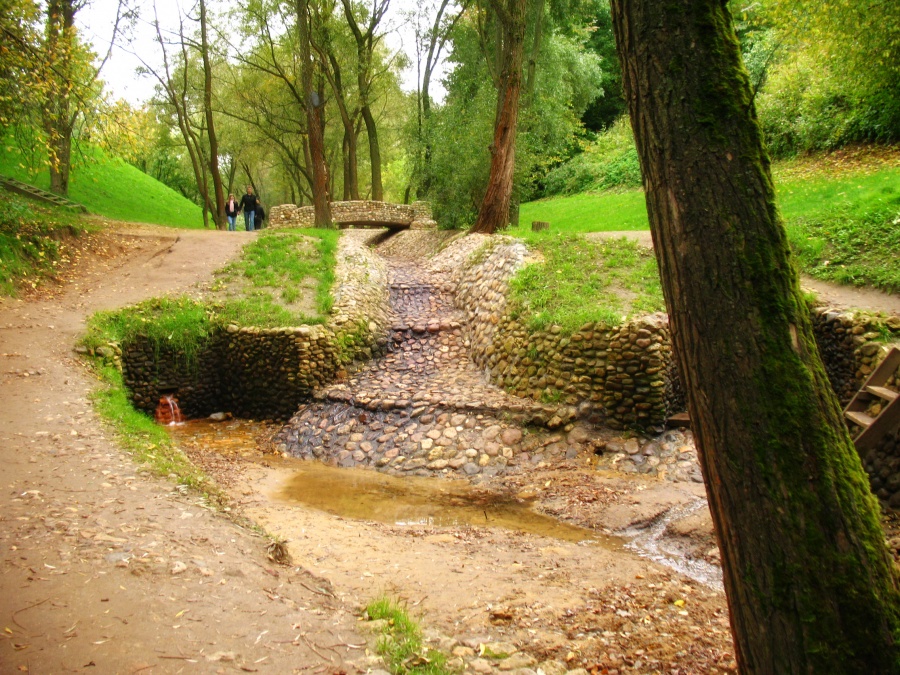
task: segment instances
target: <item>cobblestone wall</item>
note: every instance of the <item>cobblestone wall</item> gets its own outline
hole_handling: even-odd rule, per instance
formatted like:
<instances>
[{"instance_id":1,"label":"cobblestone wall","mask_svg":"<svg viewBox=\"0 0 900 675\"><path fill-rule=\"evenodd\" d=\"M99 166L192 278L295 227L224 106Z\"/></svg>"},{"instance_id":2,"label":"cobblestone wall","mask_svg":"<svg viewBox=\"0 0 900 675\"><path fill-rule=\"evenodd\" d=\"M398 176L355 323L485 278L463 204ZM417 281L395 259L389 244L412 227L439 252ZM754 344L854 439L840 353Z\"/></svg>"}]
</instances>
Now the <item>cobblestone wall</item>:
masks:
<instances>
[{"instance_id":1,"label":"cobblestone wall","mask_svg":"<svg viewBox=\"0 0 900 675\"><path fill-rule=\"evenodd\" d=\"M570 336L563 335L558 326L535 332L507 311L508 281L527 260L528 253L523 243L500 236L491 240L470 236L454 242L432 260L432 265L456 270L457 304L467 315L466 329L473 360L486 372L492 382L515 394L543 401L563 401L604 420L609 427L646 429L660 426L668 415L685 410L686 400L673 356L667 316L661 315L645 316L618 327L587 324ZM900 341L900 317L885 318L861 312L839 312L829 309L816 309L812 320L829 379L845 405L885 354L885 335L893 332Z\"/></svg>"},{"instance_id":2,"label":"cobblestone wall","mask_svg":"<svg viewBox=\"0 0 900 675\"><path fill-rule=\"evenodd\" d=\"M667 414L667 364L670 359L670 344L667 319L662 315L648 316L614 328L589 323L571 335L564 335L558 326L535 332L507 310L508 281L526 261L529 252L522 243L508 238L495 238L491 244L485 240L453 243L432 262L457 269L457 304L467 315L466 329L473 360L487 373L492 382L517 395L547 402L563 402L578 407L582 413L615 428L647 428L661 426ZM459 250L464 242L466 251Z\"/></svg>"},{"instance_id":3,"label":"cobblestone wall","mask_svg":"<svg viewBox=\"0 0 900 675\"><path fill-rule=\"evenodd\" d=\"M432 218L430 205L426 202L415 202L409 205L374 201L361 201L331 202L332 220L342 226L353 225L388 225L393 224L407 226L411 229L432 229L438 226ZM269 214L269 227L312 227L314 223L314 210L312 206L298 206L289 204L272 207Z\"/></svg>"},{"instance_id":4,"label":"cobblestone wall","mask_svg":"<svg viewBox=\"0 0 900 675\"><path fill-rule=\"evenodd\" d=\"M886 354L886 339L900 340L900 317L886 317L864 312L846 312L825 308L816 310L814 314L814 328L817 341L829 379L842 404L846 405L868 376Z\"/></svg>"},{"instance_id":5,"label":"cobblestone wall","mask_svg":"<svg viewBox=\"0 0 900 675\"><path fill-rule=\"evenodd\" d=\"M331 317L325 326L301 326L269 329L229 326L211 336L195 359L189 361L184 355L173 350L159 350L144 338L122 346L123 377L136 407L152 414L162 394L174 393L187 417L204 417L214 412L227 411L241 417L261 419L284 419L293 414L301 402L309 399L314 389L330 381L354 359L365 360L384 349L389 315L386 264L365 247L360 233L348 232L341 237L336 271L335 302Z\"/></svg>"}]
</instances>

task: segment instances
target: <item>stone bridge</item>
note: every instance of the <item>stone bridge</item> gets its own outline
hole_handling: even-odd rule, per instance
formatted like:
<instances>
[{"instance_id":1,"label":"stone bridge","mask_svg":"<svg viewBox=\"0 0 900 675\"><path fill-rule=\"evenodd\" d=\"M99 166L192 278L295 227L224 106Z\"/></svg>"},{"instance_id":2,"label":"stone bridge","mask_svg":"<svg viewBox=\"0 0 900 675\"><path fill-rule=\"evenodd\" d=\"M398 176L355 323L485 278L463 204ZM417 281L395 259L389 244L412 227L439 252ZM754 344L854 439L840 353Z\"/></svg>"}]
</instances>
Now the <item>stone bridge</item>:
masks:
<instances>
[{"instance_id":1,"label":"stone bridge","mask_svg":"<svg viewBox=\"0 0 900 675\"><path fill-rule=\"evenodd\" d=\"M415 202L411 204L397 204L374 201L342 201L331 203L332 219L342 228L350 227L377 228L387 227L394 230L409 229L432 229L438 226L432 218L430 204L426 202ZM312 227L314 223L314 210L312 206L299 206L289 204L272 207L269 214L269 227Z\"/></svg>"}]
</instances>

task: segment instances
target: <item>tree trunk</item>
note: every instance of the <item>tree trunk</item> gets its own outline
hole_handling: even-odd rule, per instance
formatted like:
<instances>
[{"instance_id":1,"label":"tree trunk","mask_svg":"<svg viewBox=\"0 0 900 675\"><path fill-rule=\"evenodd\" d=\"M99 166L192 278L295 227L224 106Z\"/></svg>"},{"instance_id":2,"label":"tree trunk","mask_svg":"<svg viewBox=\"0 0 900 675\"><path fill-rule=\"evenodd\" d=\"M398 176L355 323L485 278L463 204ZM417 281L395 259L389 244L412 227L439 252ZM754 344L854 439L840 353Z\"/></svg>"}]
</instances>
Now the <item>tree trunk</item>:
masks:
<instances>
[{"instance_id":1,"label":"tree trunk","mask_svg":"<svg viewBox=\"0 0 900 675\"><path fill-rule=\"evenodd\" d=\"M68 196L72 137L76 116L71 113L71 102L74 94L73 65L76 35L74 24L74 17L77 10L72 0L52 0L48 3L45 36L45 47L47 91L43 115L44 128L46 133L51 191L62 196Z\"/></svg>"},{"instance_id":2,"label":"tree trunk","mask_svg":"<svg viewBox=\"0 0 900 675\"><path fill-rule=\"evenodd\" d=\"M205 0L200 0L199 5L200 12L201 44L201 53L204 75L204 110L209 146L209 153L208 164L214 188L215 204L215 221L217 229L224 230L226 226L225 209L225 200L219 163L218 141L216 133L212 108L212 69L209 57L209 47L207 37L207 27L206 4Z\"/></svg>"},{"instance_id":3,"label":"tree trunk","mask_svg":"<svg viewBox=\"0 0 900 675\"><path fill-rule=\"evenodd\" d=\"M900 652L894 637L900 634L900 596L894 567L884 543L875 501L821 363L784 231L777 213L769 167L731 19L723 0L683 0L675 4L646 0L612 0L614 27L634 134L641 163L648 210L678 360L685 382L693 427L720 549L738 663L741 673L895 673L900 671Z\"/></svg>"},{"instance_id":4,"label":"tree trunk","mask_svg":"<svg viewBox=\"0 0 900 675\"><path fill-rule=\"evenodd\" d=\"M362 115L366 128L369 147L371 171L371 199L375 201L383 201L383 192L380 147L378 137L377 127L368 102L361 106Z\"/></svg>"},{"instance_id":5,"label":"tree trunk","mask_svg":"<svg viewBox=\"0 0 900 675\"><path fill-rule=\"evenodd\" d=\"M515 163L515 144L519 101L522 83L522 66L524 48L526 0L495 0L492 4L495 8L501 28L501 59L497 109L493 142L491 146L491 163L488 183L476 222L470 231L490 234L507 226L509 221L509 209L513 186Z\"/></svg>"},{"instance_id":6,"label":"tree trunk","mask_svg":"<svg viewBox=\"0 0 900 675\"><path fill-rule=\"evenodd\" d=\"M307 123L308 143L313 180L311 187L313 200L315 228L329 228L333 226L331 217L328 187L329 182L325 154L323 113L324 101L313 86L314 64L311 54L308 0L297 0L297 18L299 34L299 46L301 62L301 75Z\"/></svg>"}]
</instances>

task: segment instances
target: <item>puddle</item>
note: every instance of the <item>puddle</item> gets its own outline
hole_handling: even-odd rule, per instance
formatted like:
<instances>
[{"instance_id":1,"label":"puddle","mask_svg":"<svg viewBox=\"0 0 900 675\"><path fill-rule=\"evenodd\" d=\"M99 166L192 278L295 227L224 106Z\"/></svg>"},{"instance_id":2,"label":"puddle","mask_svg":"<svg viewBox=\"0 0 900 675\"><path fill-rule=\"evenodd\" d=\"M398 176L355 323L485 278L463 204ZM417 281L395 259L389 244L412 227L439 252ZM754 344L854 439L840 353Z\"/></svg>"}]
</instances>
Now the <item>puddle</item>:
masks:
<instances>
[{"instance_id":1,"label":"puddle","mask_svg":"<svg viewBox=\"0 0 900 675\"><path fill-rule=\"evenodd\" d=\"M609 539L586 529L563 523L553 518L532 511L529 506L514 499L475 489L464 481L414 477L399 478L370 470L337 468L313 461L294 461L289 464L293 474L275 494L278 499L311 507L339 516L399 525L424 525L441 527L476 526L497 527L534 534L571 542L592 541L609 543Z\"/></svg>"},{"instance_id":2,"label":"puddle","mask_svg":"<svg viewBox=\"0 0 900 675\"><path fill-rule=\"evenodd\" d=\"M624 547L635 551L640 555L672 569L715 590L724 591L722 568L700 560L687 558L677 545L663 536L669 523L684 518L705 507L707 503L705 499L698 499L692 502L679 507L672 508L650 526L642 529L628 529L618 533L624 537L631 540Z\"/></svg>"}]
</instances>

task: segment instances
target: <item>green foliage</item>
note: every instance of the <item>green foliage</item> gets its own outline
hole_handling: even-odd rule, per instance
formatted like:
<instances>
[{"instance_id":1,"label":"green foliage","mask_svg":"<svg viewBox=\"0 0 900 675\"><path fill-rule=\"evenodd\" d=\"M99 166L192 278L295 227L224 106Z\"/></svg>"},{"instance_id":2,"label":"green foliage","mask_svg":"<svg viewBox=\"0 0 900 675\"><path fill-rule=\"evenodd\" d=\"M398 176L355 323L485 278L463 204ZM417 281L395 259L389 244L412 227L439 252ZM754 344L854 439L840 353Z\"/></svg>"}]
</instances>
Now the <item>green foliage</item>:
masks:
<instances>
[{"instance_id":1,"label":"green foliage","mask_svg":"<svg viewBox=\"0 0 900 675\"><path fill-rule=\"evenodd\" d=\"M211 307L187 297L149 299L136 305L117 310L98 312L91 316L87 323L87 332L81 343L93 350L109 343L126 344L140 337L148 338L158 352L164 348L184 354L187 364L193 364L217 321Z\"/></svg>"},{"instance_id":2,"label":"green foliage","mask_svg":"<svg viewBox=\"0 0 900 675\"><path fill-rule=\"evenodd\" d=\"M68 261L67 238L83 234L84 228L75 216L65 209L57 207L43 207L32 201L11 193L3 192L4 205L0 212L0 295L14 296L23 285L34 287L46 276L53 273L57 266Z\"/></svg>"},{"instance_id":3,"label":"green foliage","mask_svg":"<svg viewBox=\"0 0 900 675\"><path fill-rule=\"evenodd\" d=\"M116 158L111 158L102 150L89 146L82 148L83 155L72 171L69 198L86 206L90 212L119 220L192 228L202 227L201 210L193 203L134 167ZM0 157L0 173L32 184L44 189L49 189L49 174L45 167L31 169L29 157L24 156L18 145L7 136Z\"/></svg>"},{"instance_id":4,"label":"green foliage","mask_svg":"<svg viewBox=\"0 0 900 675\"><path fill-rule=\"evenodd\" d=\"M587 44L588 47L600 57L601 75L600 81L601 93L587 108L582 117L585 128L593 132L600 132L612 125L625 111L626 105L622 88L622 73L614 39L610 9L608 3L600 3Z\"/></svg>"},{"instance_id":5,"label":"green foliage","mask_svg":"<svg viewBox=\"0 0 900 675\"><path fill-rule=\"evenodd\" d=\"M622 116L607 130L601 133L581 152L568 161L550 171L544 179L543 196L567 195L613 188L632 188L641 186L640 167L628 116Z\"/></svg>"},{"instance_id":6,"label":"green foliage","mask_svg":"<svg viewBox=\"0 0 900 675\"><path fill-rule=\"evenodd\" d=\"M444 105L434 110L430 135L432 151L428 199L432 202L435 218L444 228L466 228L475 221L487 181L498 94L473 20L461 23L455 31L450 59L455 67L446 79L447 95ZM585 47L586 35L578 29L581 14L580 9L563 23L558 16L546 27L536 58L533 92L527 90L528 72L521 99L517 140L514 196L518 199L528 199L546 170L572 154L575 139L582 129L579 116L599 93L600 69L597 55ZM533 45L533 35L528 35L525 44Z\"/></svg>"},{"instance_id":7,"label":"green foliage","mask_svg":"<svg viewBox=\"0 0 900 675\"><path fill-rule=\"evenodd\" d=\"M449 675L452 671L446 666L447 660L445 655L437 651L423 648L421 628L397 602L386 597L381 597L369 603L365 609L366 616L373 621L384 621L384 626L376 647L377 652L384 657L388 667L393 675Z\"/></svg>"},{"instance_id":8,"label":"green foliage","mask_svg":"<svg viewBox=\"0 0 900 675\"><path fill-rule=\"evenodd\" d=\"M511 281L510 307L513 315L525 319L531 330L542 330L557 324L564 334L571 334L587 323L597 322L607 325L618 325L631 316L665 310L655 257L651 251L628 239L589 240L581 236L557 233L538 233L526 237L527 243L541 254L543 261L528 265L519 271Z\"/></svg>"}]
</instances>

